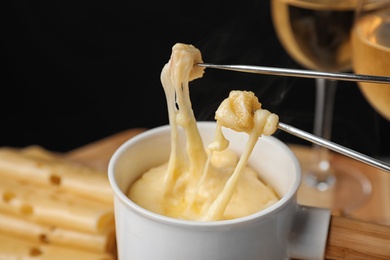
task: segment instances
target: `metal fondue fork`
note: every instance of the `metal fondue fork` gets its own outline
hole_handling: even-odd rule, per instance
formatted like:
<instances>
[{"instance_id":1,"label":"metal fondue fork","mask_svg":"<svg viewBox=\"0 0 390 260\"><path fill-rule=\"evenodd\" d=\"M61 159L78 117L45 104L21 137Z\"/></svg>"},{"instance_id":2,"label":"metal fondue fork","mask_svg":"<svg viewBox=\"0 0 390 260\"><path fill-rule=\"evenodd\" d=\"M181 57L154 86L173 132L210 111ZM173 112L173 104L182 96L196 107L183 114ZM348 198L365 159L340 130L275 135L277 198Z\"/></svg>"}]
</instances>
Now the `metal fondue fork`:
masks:
<instances>
[{"instance_id":1,"label":"metal fondue fork","mask_svg":"<svg viewBox=\"0 0 390 260\"><path fill-rule=\"evenodd\" d=\"M325 72L306 70L294 69L290 69L270 67L257 66L245 65L220 65L205 63L199 63L195 66L218 69L249 73L262 74L285 76L301 77L308 78L321 78L328 79L349 81L378 83L385 84L390 84L390 77L359 74L345 73L335 73Z\"/></svg>"},{"instance_id":2,"label":"metal fondue fork","mask_svg":"<svg viewBox=\"0 0 390 260\"><path fill-rule=\"evenodd\" d=\"M278 129L282 130L288 133L300 138L325 147L329 149L357 160L385 171L390 174L390 165L383 162L358 152L345 147L317 136L296 128L292 126L279 122L278 125Z\"/></svg>"},{"instance_id":3,"label":"metal fondue fork","mask_svg":"<svg viewBox=\"0 0 390 260\"><path fill-rule=\"evenodd\" d=\"M386 84L390 84L390 77L344 73L335 73L321 72L306 70L289 69L268 67L243 65L220 65L204 63L199 63L195 65L202 67L219 69L260 74L264 74L284 76L293 76L311 78L324 78L338 80L368 82ZM325 147L329 149L382 170L390 174L390 165L378 160L363 154L340 145L286 124L279 122L278 125L278 129L282 130L297 137Z\"/></svg>"}]
</instances>

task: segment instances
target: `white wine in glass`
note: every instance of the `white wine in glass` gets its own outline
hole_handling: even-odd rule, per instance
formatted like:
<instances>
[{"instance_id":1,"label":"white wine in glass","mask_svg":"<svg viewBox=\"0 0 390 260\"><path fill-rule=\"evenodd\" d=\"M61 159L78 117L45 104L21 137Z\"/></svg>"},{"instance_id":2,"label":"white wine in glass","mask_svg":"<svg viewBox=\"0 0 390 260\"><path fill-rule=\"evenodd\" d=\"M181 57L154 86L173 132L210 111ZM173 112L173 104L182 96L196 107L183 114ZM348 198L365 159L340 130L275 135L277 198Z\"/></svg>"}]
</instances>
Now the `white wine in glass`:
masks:
<instances>
[{"instance_id":1,"label":"white wine in glass","mask_svg":"<svg viewBox=\"0 0 390 260\"><path fill-rule=\"evenodd\" d=\"M356 0L271 0L271 11L274 27L277 35L286 52L302 66L314 70L332 72L342 72L351 71L351 45L350 34L353 24L356 5ZM335 212L343 214L348 214L364 203L371 190L371 185L368 179L360 172L351 166L336 164L331 160L329 151L325 148L313 145L313 159L311 165L304 172L303 186L307 186L311 194L304 199L306 204L330 208ZM331 138L333 111L333 105L337 82L332 80L316 79L316 102L314 118L314 134L330 141Z\"/></svg>"},{"instance_id":2,"label":"white wine in glass","mask_svg":"<svg viewBox=\"0 0 390 260\"><path fill-rule=\"evenodd\" d=\"M385 76L390 76L390 0L361 0L357 6L355 24L352 32L353 60L353 69L356 74L365 74ZM386 119L390 121L390 85L358 82L359 86L365 98L374 109Z\"/></svg>"}]
</instances>

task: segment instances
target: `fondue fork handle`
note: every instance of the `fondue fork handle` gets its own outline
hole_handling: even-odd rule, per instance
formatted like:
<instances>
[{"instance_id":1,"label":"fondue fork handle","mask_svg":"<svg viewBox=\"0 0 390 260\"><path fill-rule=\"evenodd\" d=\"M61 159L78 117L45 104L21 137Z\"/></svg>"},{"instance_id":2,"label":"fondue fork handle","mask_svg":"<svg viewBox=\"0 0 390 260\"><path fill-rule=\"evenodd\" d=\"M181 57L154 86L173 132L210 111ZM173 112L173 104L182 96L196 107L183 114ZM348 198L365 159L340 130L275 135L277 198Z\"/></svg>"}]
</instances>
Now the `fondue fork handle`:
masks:
<instances>
[{"instance_id":1,"label":"fondue fork handle","mask_svg":"<svg viewBox=\"0 0 390 260\"><path fill-rule=\"evenodd\" d=\"M279 122L278 129L282 130L286 132L295 136L313 143L319 145L323 146L329 149L344 155L362 162L387 172L390 173L390 165L387 164L381 161L355 151L340 145L317 136L296 128L292 126Z\"/></svg>"}]
</instances>

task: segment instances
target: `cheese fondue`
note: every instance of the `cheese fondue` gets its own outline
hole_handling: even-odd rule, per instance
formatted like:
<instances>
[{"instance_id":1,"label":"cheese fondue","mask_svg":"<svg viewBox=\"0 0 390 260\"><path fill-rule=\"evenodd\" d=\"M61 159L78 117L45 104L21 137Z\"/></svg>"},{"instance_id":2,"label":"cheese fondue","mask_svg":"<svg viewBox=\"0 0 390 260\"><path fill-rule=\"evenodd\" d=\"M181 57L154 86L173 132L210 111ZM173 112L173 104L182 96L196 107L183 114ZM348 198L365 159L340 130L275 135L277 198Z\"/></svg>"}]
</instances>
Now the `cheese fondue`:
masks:
<instances>
[{"instance_id":1,"label":"cheese fondue","mask_svg":"<svg viewBox=\"0 0 390 260\"><path fill-rule=\"evenodd\" d=\"M278 116L263 109L254 93L249 91L231 91L230 95L220 105L215 114L217 125L215 136L215 140L206 147L203 142L199 133L189 97L189 81L202 77L205 69L194 64L203 62L200 51L192 45L178 43L173 46L170 60L164 67L161 74L161 81L166 95L171 133L171 152L168 162L153 168L146 172L129 187L128 195L131 200L146 209L159 214L175 218L202 221L212 221L238 218L252 214L266 208L280 199L273 189L259 179L259 175L254 170L247 166L247 162L254 146L261 135L270 135L275 132L278 122ZM229 142L223 135L223 126L248 134L248 140L243 154L239 156L228 149ZM185 146L180 140L178 134L179 126L183 129L185 136Z\"/></svg>"}]
</instances>

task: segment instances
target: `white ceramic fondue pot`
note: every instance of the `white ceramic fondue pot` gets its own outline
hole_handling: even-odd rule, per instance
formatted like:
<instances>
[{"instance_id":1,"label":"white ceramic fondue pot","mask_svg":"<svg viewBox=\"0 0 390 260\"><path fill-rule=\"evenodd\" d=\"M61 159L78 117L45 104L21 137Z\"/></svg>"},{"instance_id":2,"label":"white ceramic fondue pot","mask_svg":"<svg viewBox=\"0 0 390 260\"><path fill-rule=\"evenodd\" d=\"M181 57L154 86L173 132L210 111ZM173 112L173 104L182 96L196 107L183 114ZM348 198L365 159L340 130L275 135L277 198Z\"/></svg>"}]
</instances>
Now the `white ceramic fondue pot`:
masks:
<instances>
[{"instance_id":1,"label":"white ceramic fondue pot","mask_svg":"<svg viewBox=\"0 0 390 260\"><path fill-rule=\"evenodd\" d=\"M329 210L302 206L297 203L297 193L301 180L301 171L299 163L292 151L283 142L272 136L266 136L260 137L247 164L257 171L264 182L272 186L281 199L276 203L261 211L238 219L206 222L175 219L157 214L144 209L133 202L125 195L131 183L150 168L168 161L170 153L170 125L165 125L144 132L132 138L119 147L110 160L108 171L110 182L115 194L114 200L118 256L119 260L157 260L161 259L174 260L220 260L238 259L242 260L263 259L271 260L295 258L304 259L323 259L330 215ZM226 137L230 142L229 148L239 154L243 151L248 135L228 129L223 129ZM216 122L198 122L198 129L206 146L214 139Z\"/></svg>"}]
</instances>

